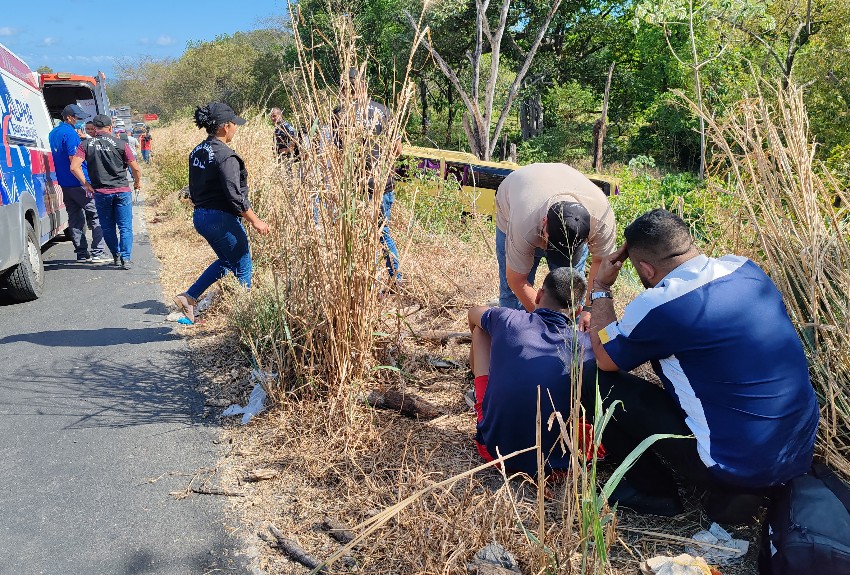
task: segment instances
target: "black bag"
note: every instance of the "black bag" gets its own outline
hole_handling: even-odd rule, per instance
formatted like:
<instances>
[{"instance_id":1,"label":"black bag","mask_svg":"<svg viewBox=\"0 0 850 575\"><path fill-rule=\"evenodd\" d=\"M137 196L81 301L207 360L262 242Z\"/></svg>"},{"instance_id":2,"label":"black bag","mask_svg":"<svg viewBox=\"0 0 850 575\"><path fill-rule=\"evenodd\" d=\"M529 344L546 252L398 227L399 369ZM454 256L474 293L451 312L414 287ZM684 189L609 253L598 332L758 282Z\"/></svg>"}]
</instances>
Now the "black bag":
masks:
<instances>
[{"instance_id":1,"label":"black bag","mask_svg":"<svg viewBox=\"0 0 850 575\"><path fill-rule=\"evenodd\" d=\"M777 489L771 501L763 531L759 561L759 571L761 575L850 575L850 488L844 483L825 465L815 464L810 472Z\"/></svg>"}]
</instances>

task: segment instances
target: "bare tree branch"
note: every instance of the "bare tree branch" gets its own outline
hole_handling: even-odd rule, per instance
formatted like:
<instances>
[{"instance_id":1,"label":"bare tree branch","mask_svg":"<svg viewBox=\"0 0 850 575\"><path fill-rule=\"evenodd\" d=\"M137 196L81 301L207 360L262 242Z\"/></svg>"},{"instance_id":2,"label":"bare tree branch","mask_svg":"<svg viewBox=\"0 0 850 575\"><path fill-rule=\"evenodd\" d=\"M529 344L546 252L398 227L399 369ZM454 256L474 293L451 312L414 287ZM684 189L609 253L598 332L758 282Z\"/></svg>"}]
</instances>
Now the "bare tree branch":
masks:
<instances>
[{"instance_id":1,"label":"bare tree branch","mask_svg":"<svg viewBox=\"0 0 850 575\"><path fill-rule=\"evenodd\" d=\"M495 95L496 83L498 76L501 51L501 42L505 31L507 18L511 0L503 0L498 24L492 39L491 48L491 53L490 74L486 88L484 108L485 112L485 123L489 124L492 114L493 102Z\"/></svg>"},{"instance_id":2,"label":"bare tree branch","mask_svg":"<svg viewBox=\"0 0 850 575\"><path fill-rule=\"evenodd\" d=\"M495 145L498 140L498 136L502 129L506 120L521 83L527 73L533 58L544 36L555 13L560 5L561 0L554 0L550 9L538 33L538 34L513 82L510 87L506 101L503 107L495 129L493 135L493 143L488 151L491 155L495 149Z\"/></svg>"},{"instance_id":3,"label":"bare tree branch","mask_svg":"<svg viewBox=\"0 0 850 575\"><path fill-rule=\"evenodd\" d=\"M740 24L730 20L726 20L726 23L741 31L760 43L765 48L766 48L770 56L775 59L784 76L785 74L785 70L784 63L772 46L763 38Z\"/></svg>"},{"instance_id":4,"label":"bare tree branch","mask_svg":"<svg viewBox=\"0 0 850 575\"><path fill-rule=\"evenodd\" d=\"M426 29L416 40L416 44L423 44L426 48L438 66L457 91L465 105L470 112L475 111L478 105L473 105L469 95L464 89L455 73L448 65L433 45L430 39L429 31ZM413 29L417 30L417 25L416 21L409 12L405 11L404 13ZM428 33L428 39L427 43L423 42L424 38Z\"/></svg>"}]
</instances>

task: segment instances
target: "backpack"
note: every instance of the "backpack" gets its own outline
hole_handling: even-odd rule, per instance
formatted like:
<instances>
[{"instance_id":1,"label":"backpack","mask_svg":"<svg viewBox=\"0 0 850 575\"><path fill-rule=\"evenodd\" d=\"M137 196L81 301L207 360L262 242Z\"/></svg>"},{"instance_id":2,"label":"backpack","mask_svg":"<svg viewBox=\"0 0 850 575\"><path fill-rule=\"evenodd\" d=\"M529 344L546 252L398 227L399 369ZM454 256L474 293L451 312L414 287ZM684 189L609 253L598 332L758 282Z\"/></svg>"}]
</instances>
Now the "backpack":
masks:
<instances>
[{"instance_id":1,"label":"backpack","mask_svg":"<svg viewBox=\"0 0 850 575\"><path fill-rule=\"evenodd\" d=\"M759 559L759 571L761 575L850 575L850 488L831 470L825 465L815 464L810 472L794 479L777 489L771 501L763 528L761 549Z\"/></svg>"}]
</instances>

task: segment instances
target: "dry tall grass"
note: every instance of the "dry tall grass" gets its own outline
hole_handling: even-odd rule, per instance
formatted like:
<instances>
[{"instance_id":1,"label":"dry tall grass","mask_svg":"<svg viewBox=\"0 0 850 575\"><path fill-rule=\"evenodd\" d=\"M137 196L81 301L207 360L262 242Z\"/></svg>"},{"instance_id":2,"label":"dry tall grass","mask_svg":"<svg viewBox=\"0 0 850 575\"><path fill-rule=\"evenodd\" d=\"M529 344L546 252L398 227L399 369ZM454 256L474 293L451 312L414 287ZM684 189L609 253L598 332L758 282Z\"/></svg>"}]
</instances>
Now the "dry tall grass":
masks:
<instances>
[{"instance_id":1,"label":"dry tall grass","mask_svg":"<svg viewBox=\"0 0 850 575\"><path fill-rule=\"evenodd\" d=\"M391 119L384 121L379 135L364 117L369 100L365 83L359 83L353 92L337 75L329 76L310 57L310 49L295 30L299 61L296 73L281 78L291 97L294 116L289 119L300 133L298 162L274 158L267 130L246 130L238 149L253 160L252 172L253 204L272 226L271 236L255 240L254 255L261 271L257 287L249 297L238 299L233 316L245 339L254 349L255 359L267 369L282 375L269 391L280 402L287 393L314 393L331 398L332 412L340 399L347 404L375 364L372 348L381 311L381 293L391 287L381 254L382 192L395 162L394 144L401 136L412 91L406 78L401 80ZM338 48L339 68L347 79L348 68L364 68L358 65L351 20L341 17L334 22L335 37L329 40Z\"/></svg>"},{"instance_id":2,"label":"dry tall grass","mask_svg":"<svg viewBox=\"0 0 850 575\"><path fill-rule=\"evenodd\" d=\"M728 228L734 232L722 239L732 251L748 256L764 268L782 293L789 313L801 336L809 361L811 377L822 406L817 449L830 464L850 479L850 292L850 197L815 159L815 144L811 136L801 88L792 87L786 90L765 85L756 95L743 101L722 120L706 115L707 126L717 154L712 185L718 189L735 195L742 208ZM698 114L698 108L691 102L692 109Z\"/></svg>"}]
</instances>

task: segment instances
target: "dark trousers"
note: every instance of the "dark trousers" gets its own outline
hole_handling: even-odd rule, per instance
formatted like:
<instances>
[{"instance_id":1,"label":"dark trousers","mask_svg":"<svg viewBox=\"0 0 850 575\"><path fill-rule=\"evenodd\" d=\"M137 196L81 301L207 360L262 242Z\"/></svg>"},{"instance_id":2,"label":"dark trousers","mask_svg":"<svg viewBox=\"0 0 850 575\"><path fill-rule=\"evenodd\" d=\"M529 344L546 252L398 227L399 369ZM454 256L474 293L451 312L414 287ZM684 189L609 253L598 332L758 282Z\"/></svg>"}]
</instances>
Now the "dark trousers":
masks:
<instances>
[{"instance_id":1,"label":"dark trousers","mask_svg":"<svg viewBox=\"0 0 850 575\"><path fill-rule=\"evenodd\" d=\"M615 463L619 463L646 438L654 434L693 435L685 422L685 414L665 390L647 381L626 372L607 372L597 369L594 361L585 363L582 396L582 404L591 418L594 413L595 387L597 381L604 411L619 399L614 416L603 432L602 441L608 455ZM648 494L671 497L677 497L677 485L670 470L674 470L689 483L710 492L719 499L728 499L738 494L754 492L722 483L714 477L699 457L695 438L681 439L663 439L655 442L637 461L625 476L633 487Z\"/></svg>"},{"instance_id":2,"label":"dark trousers","mask_svg":"<svg viewBox=\"0 0 850 575\"><path fill-rule=\"evenodd\" d=\"M103 233L99 220L94 198L87 198L83 187L62 187L63 196L67 214L71 238L78 259L84 259L90 255L95 256L101 255L105 247ZM85 232L86 224L91 231L92 236L91 251L89 245Z\"/></svg>"}]
</instances>

